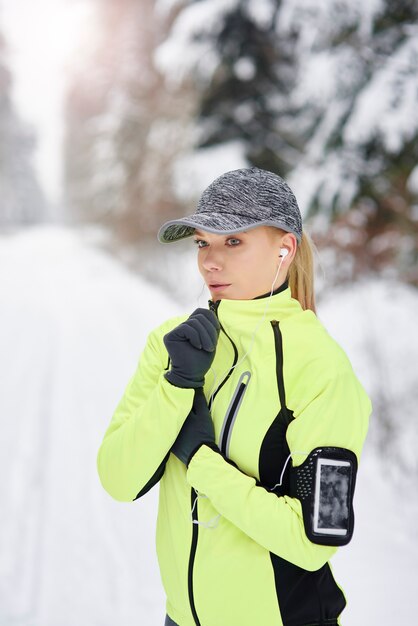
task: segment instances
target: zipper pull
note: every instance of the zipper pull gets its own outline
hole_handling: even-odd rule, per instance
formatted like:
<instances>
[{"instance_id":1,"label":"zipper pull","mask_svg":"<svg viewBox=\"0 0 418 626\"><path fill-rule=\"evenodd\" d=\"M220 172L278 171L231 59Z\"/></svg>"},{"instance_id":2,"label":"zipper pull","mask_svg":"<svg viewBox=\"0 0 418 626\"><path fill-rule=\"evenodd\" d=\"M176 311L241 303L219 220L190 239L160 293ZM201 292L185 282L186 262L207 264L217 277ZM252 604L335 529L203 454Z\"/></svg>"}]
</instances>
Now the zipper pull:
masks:
<instances>
[{"instance_id":1,"label":"zipper pull","mask_svg":"<svg viewBox=\"0 0 418 626\"><path fill-rule=\"evenodd\" d=\"M218 312L219 303L220 305L220 300L219 300L215 302L211 300L208 301L209 307L209 309L215 313L216 316Z\"/></svg>"}]
</instances>

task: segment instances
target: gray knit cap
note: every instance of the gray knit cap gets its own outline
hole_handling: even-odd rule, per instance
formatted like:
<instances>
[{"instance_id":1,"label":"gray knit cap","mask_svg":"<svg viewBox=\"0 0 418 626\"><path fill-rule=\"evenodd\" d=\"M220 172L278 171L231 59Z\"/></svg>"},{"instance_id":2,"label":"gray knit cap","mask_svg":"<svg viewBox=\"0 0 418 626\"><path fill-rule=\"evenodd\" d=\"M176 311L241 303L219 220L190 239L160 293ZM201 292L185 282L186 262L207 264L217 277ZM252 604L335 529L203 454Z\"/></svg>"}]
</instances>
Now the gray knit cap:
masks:
<instances>
[{"instance_id":1,"label":"gray knit cap","mask_svg":"<svg viewBox=\"0 0 418 626\"><path fill-rule=\"evenodd\" d=\"M302 233L302 219L296 199L291 189L281 177L269 171L253 167L246 169L240 169L226 172L212 182L203 193L194 214L164 223L158 233L158 238L161 243L170 243L191 236L196 229L218 234L232 234L263 225L270 225L294 234L300 244Z\"/></svg>"}]
</instances>

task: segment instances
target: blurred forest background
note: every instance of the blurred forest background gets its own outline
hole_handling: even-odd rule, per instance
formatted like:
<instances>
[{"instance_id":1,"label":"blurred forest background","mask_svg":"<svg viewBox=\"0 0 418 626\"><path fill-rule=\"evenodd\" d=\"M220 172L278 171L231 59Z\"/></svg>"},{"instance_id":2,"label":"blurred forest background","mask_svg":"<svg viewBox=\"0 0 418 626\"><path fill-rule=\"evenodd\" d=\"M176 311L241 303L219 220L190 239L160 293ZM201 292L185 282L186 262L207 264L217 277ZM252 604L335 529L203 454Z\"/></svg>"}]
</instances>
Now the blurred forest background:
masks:
<instances>
[{"instance_id":1,"label":"blurred forest background","mask_svg":"<svg viewBox=\"0 0 418 626\"><path fill-rule=\"evenodd\" d=\"M136 365L149 330L168 317L206 304L191 241L162 246L155 238L161 222L193 212L200 193L217 176L228 170L255 165L278 173L291 184L319 253L317 277L318 313L328 331L342 345L371 398L374 408L356 492L357 530L350 548L335 555L349 602L343 622L346 626L410 624L418 581L417 484L418 471L417 382L418 337L415 320L418 307L418 1L409 0L0 0L0 626L159 626L164 620L164 600L153 544L158 493L156 489L133 506L113 502L100 486L95 464L97 450L114 409Z\"/></svg>"},{"instance_id":2,"label":"blurred forest background","mask_svg":"<svg viewBox=\"0 0 418 626\"><path fill-rule=\"evenodd\" d=\"M309 230L320 249L328 284L350 282L368 274L385 275L418 287L418 4L413 0L280 0L88 0L94 8L94 33L87 31L72 64L67 66L64 102L64 137L62 147L62 193L59 212L50 207L32 167L36 135L19 118L10 96L14 77L8 64L8 43L4 31L0 43L0 228L9 229L53 220L73 224L101 225L107 234L105 246L127 263L167 285L174 285L169 261L155 265L152 257L173 254L155 244L156 231L164 220L189 213L205 185L223 171L253 164L274 171L287 179L296 193Z\"/></svg>"}]
</instances>

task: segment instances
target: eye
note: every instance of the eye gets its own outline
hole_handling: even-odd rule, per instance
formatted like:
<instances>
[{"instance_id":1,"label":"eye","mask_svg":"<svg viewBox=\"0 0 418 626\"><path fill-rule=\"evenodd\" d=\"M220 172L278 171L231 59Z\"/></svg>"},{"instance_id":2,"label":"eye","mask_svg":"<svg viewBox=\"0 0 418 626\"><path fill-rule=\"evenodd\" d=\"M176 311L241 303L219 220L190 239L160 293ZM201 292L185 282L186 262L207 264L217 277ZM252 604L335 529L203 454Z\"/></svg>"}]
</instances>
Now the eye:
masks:
<instances>
[{"instance_id":1,"label":"eye","mask_svg":"<svg viewBox=\"0 0 418 626\"><path fill-rule=\"evenodd\" d=\"M206 241L199 239L194 239L194 243L196 244L198 248L202 248L207 246L208 245Z\"/></svg>"},{"instance_id":2,"label":"eye","mask_svg":"<svg viewBox=\"0 0 418 626\"><path fill-rule=\"evenodd\" d=\"M239 245L241 242L241 240L237 238L229 238L227 241L228 245L232 247Z\"/></svg>"}]
</instances>

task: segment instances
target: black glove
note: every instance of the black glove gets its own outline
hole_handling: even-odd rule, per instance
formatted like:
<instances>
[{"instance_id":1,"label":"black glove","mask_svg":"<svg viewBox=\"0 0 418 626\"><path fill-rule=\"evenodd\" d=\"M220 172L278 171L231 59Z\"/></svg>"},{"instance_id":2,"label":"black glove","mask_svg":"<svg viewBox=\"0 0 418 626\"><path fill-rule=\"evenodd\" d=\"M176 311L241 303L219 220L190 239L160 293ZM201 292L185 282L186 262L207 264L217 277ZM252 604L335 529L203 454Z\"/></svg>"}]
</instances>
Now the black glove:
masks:
<instances>
[{"instance_id":1,"label":"black glove","mask_svg":"<svg viewBox=\"0 0 418 626\"><path fill-rule=\"evenodd\" d=\"M192 408L183 425L171 449L174 455L187 466L188 466L195 452L199 449L201 445L206 444L216 449L214 427L211 415L202 388L198 388L195 392L194 400Z\"/></svg>"},{"instance_id":2,"label":"black glove","mask_svg":"<svg viewBox=\"0 0 418 626\"><path fill-rule=\"evenodd\" d=\"M192 313L188 319L164 336L164 342L171 360L171 370L165 374L166 379L175 386L185 388L194 388L203 387L205 375L213 362L218 339L220 326L216 315L210 310L199 308Z\"/></svg>"}]
</instances>

